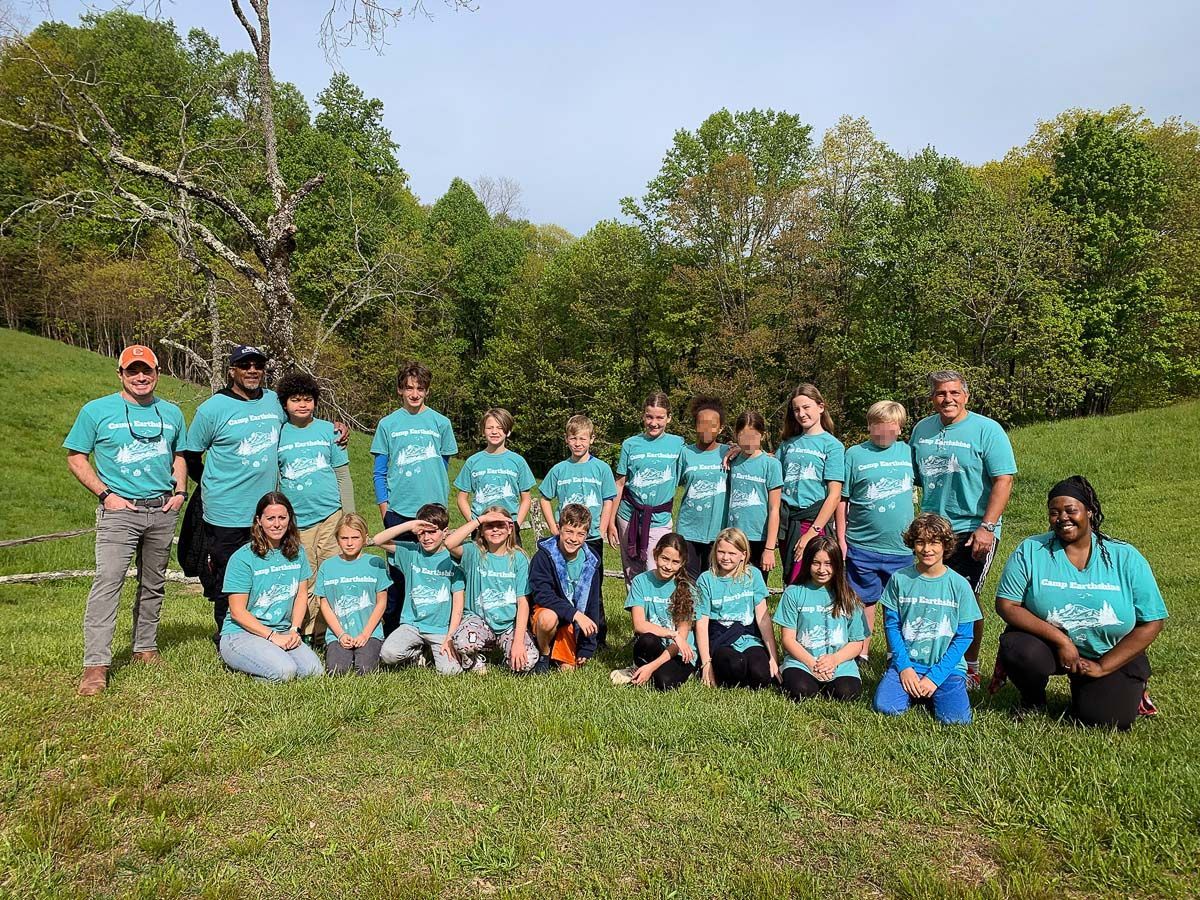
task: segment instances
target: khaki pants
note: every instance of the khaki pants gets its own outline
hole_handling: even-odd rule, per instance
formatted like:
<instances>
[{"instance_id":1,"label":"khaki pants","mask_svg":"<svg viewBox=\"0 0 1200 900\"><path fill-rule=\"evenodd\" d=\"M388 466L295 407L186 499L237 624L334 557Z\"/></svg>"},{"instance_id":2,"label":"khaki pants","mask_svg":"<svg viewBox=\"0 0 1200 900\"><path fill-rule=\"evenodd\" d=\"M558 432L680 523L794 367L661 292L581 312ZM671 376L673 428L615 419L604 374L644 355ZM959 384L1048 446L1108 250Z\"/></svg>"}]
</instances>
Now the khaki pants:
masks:
<instances>
[{"instance_id":1,"label":"khaki pants","mask_svg":"<svg viewBox=\"0 0 1200 900\"><path fill-rule=\"evenodd\" d=\"M303 635L308 636L316 635L323 638L326 626L320 613L319 602L312 594L317 572L323 561L338 555L340 551L336 536L336 525L342 514L340 510L320 522L299 531L301 543L312 571L312 576L308 582L308 610L301 630Z\"/></svg>"}]
</instances>

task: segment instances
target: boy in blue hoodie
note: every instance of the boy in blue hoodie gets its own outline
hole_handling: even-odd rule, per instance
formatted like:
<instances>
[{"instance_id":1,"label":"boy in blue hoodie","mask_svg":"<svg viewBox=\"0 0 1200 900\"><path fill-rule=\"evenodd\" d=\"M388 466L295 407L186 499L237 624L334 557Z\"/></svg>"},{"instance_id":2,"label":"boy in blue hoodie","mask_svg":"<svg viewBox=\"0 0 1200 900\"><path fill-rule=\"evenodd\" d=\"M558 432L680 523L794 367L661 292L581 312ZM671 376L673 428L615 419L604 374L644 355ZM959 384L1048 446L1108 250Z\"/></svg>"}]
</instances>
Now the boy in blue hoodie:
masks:
<instances>
[{"instance_id":1,"label":"boy in blue hoodie","mask_svg":"<svg viewBox=\"0 0 1200 900\"><path fill-rule=\"evenodd\" d=\"M596 652L601 601L602 570L599 557L586 545L593 517L585 506L572 503L562 507L559 514L558 534L540 541L529 568L529 588L534 636L541 654L533 672L546 672L552 659L564 670L573 670L590 659Z\"/></svg>"}]
</instances>

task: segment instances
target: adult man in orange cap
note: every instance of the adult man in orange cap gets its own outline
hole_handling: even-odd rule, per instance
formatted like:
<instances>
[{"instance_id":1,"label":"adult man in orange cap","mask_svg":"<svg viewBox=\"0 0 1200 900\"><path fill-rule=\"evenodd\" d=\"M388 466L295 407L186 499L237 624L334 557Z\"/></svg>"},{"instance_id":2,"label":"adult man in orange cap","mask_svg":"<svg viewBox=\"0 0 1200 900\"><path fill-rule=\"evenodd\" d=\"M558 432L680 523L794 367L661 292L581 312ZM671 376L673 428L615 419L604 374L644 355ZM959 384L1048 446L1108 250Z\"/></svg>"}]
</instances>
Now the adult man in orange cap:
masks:
<instances>
[{"instance_id":1,"label":"adult man in orange cap","mask_svg":"<svg viewBox=\"0 0 1200 900\"><path fill-rule=\"evenodd\" d=\"M96 516L96 572L84 615L84 670L78 693L90 697L106 688L119 598L130 562L136 558L138 587L133 609L133 660L148 663L158 663L157 633L165 585L167 565L178 514L186 495L186 468L181 454L186 436L184 417L178 406L154 395L160 373L157 357L149 347L132 344L120 354L117 372L122 390L85 403L63 443L70 471L99 501Z\"/></svg>"}]
</instances>

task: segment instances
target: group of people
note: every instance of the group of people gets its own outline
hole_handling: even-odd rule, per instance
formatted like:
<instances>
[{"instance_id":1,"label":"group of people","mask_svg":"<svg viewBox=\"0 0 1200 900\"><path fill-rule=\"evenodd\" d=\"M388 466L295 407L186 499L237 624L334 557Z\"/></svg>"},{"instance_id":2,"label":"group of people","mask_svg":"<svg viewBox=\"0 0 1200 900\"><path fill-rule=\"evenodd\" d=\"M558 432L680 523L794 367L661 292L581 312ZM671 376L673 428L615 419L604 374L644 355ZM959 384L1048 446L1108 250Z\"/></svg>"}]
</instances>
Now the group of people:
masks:
<instances>
[{"instance_id":1,"label":"group of people","mask_svg":"<svg viewBox=\"0 0 1200 900\"><path fill-rule=\"evenodd\" d=\"M320 673L369 672L383 665L431 664L442 674L485 671L490 660L520 673L586 665L608 640L601 594L603 541L619 548L634 634L632 667L613 673L613 680L671 690L696 675L707 685L759 688L778 683L792 698L855 699L881 603L889 660L874 695L874 708L890 716L926 704L941 723L969 722L969 691L978 687L983 616L976 598L995 553L1017 466L1008 437L998 423L968 409L969 387L957 371L930 374L931 415L917 422L905 443L906 410L885 400L869 407L867 440L846 449L837 438L821 392L809 383L792 391L778 447L769 453L767 420L757 411L740 414L725 444L726 414L719 398L695 397L689 410L695 441L670 433L671 410L667 395L653 392L643 403L643 431L623 441L616 470L591 453L596 429L585 415L566 422L567 457L538 483L526 461L507 446L515 421L504 409L488 409L481 421L484 449L469 457L453 482L465 525L449 529L449 461L459 450L450 421L426 405L433 375L420 363L406 363L397 374L400 407L379 421L372 443L374 488L383 527L373 536L354 506L344 427L315 417L321 388L304 372L285 375L274 392L264 386L267 357L258 347L238 346L229 357L229 385L200 405L189 429L178 407L154 395L160 367L151 348L133 345L117 360L121 391L85 404L65 442L70 470L98 498L95 578L86 606L83 695L100 693L107 683L118 598L128 564L137 557L139 585L134 608L134 660L154 664L167 560L189 477L199 485L188 505L179 554L193 561L214 611L218 650L228 667L271 682ZM995 606L1005 625L991 687L1012 679L1022 715L1045 707L1049 677L1069 675L1072 716L1084 723L1126 728L1149 706L1147 649L1168 614L1148 564L1134 548L1103 533L1101 503L1086 479L1074 475L1051 488L1048 498L1049 532L1021 542L1004 567ZM520 543L536 487L550 533L528 558ZM786 589L772 616L766 579L778 563ZM364 551L369 543L386 550L386 560Z\"/></svg>"}]
</instances>

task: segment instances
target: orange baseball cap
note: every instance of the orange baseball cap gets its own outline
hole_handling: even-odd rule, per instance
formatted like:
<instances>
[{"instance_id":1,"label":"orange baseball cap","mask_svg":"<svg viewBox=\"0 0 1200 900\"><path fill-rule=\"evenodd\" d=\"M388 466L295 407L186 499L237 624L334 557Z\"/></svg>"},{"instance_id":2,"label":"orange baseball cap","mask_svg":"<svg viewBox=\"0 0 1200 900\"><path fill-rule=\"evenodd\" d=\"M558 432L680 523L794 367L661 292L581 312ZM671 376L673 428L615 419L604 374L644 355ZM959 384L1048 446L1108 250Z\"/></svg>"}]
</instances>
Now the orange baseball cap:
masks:
<instances>
[{"instance_id":1,"label":"orange baseball cap","mask_svg":"<svg viewBox=\"0 0 1200 900\"><path fill-rule=\"evenodd\" d=\"M142 362L155 369L159 368L159 362L154 352L149 348L143 345L130 345L124 349L120 355L118 364L119 368L123 369L136 362Z\"/></svg>"}]
</instances>

